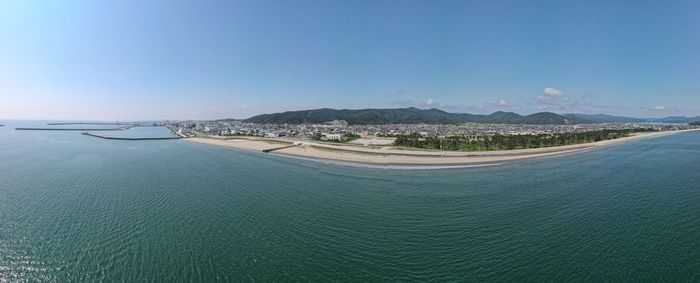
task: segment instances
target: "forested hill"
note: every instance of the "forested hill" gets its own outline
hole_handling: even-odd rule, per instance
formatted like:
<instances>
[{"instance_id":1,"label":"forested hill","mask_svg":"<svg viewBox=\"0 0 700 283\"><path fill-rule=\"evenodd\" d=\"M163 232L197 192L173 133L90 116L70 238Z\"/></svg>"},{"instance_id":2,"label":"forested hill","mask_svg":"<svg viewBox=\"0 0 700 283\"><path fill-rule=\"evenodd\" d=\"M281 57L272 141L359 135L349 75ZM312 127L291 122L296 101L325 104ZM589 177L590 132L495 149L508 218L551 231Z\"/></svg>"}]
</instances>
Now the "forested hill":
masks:
<instances>
[{"instance_id":1,"label":"forested hill","mask_svg":"<svg viewBox=\"0 0 700 283\"><path fill-rule=\"evenodd\" d=\"M340 110L324 108L312 110L292 111L280 113L258 115L245 120L245 122L264 124L293 124L316 123L324 123L336 120L344 120L351 124L418 124L422 123L429 124L455 124L471 122L478 123L523 124L556 124L561 125L581 122L564 116L549 112L542 112L524 116L511 112L497 112L487 115L479 115L464 113L449 113L435 108L431 109L404 108L394 109L368 109L350 110L344 109Z\"/></svg>"}]
</instances>

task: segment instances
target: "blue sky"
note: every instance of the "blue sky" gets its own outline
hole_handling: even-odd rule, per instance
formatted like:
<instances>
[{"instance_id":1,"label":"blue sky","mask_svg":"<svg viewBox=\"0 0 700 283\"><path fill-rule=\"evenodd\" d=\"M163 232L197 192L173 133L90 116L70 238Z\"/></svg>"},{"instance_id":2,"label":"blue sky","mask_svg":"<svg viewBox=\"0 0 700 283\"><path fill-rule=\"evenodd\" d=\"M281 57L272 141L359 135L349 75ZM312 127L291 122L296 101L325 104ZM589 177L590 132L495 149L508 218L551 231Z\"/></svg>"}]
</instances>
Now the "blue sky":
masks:
<instances>
[{"instance_id":1,"label":"blue sky","mask_svg":"<svg viewBox=\"0 0 700 283\"><path fill-rule=\"evenodd\" d=\"M21 119L201 119L250 116L262 113L325 107L336 108L434 107L453 112L488 113L501 110L526 114L540 111L602 113L650 117L673 115L700 115L700 1L335 1L331 0L303 1L178 1L174 0L54 1L6 0L0 2L0 118Z\"/></svg>"}]
</instances>

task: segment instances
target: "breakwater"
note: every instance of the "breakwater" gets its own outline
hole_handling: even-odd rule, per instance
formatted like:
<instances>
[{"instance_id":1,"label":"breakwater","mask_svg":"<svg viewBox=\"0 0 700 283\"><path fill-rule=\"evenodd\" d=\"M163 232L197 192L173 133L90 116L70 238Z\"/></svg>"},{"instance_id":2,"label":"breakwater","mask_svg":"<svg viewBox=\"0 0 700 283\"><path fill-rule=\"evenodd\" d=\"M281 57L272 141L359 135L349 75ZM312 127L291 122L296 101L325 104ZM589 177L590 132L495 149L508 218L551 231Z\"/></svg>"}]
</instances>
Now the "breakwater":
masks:
<instances>
[{"instance_id":1,"label":"breakwater","mask_svg":"<svg viewBox=\"0 0 700 283\"><path fill-rule=\"evenodd\" d=\"M167 128L174 134L182 138L186 138L189 137L185 135L178 131L177 128L173 127L174 126L167 125L166 128Z\"/></svg>"},{"instance_id":2,"label":"breakwater","mask_svg":"<svg viewBox=\"0 0 700 283\"><path fill-rule=\"evenodd\" d=\"M262 152L267 153L278 150L294 147L299 145L297 144L292 144L294 145L289 145L280 147L267 149L263 149Z\"/></svg>"},{"instance_id":3,"label":"breakwater","mask_svg":"<svg viewBox=\"0 0 700 283\"><path fill-rule=\"evenodd\" d=\"M82 133L84 135L90 136L98 138L114 140L127 140L131 141L148 140L167 140L178 139L182 138L180 136L168 137L112 137L99 135L86 132Z\"/></svg>"},{"instance_id":4,"label":"breakwater","mask_svg":"<svg viewBox=\"0 0 700 283\"><path fill-rule=\"evenodd\" d=\"M62 122L60 123L48 123L46 124L51 126L66 125L133 125L132 123L126 124L128 123L124 123L114 122L115 123L107 122Z\"/></svg>"},{"instance_id":5,"label":"breakwater","mask_svg":"<svg viewBox=\"0 0 700 283\"><path fill-rule=\"evenodd\" d=\"M93 129L85 128L25 128L19 127L21 128L15 128L15 130L26 131L120 131L129 129L133 127L134 126L131 125L122 127L114 128L97 128Z\"/></svg>"}]
</instances>

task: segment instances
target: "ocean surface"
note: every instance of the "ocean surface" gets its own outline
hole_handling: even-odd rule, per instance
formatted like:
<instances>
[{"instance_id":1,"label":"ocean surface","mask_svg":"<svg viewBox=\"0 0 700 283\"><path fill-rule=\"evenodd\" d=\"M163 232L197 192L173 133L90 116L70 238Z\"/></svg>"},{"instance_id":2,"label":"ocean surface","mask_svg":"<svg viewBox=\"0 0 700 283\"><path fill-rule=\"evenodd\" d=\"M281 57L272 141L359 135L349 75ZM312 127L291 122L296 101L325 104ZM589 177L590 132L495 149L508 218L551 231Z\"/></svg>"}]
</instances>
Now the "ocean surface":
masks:
<instances>
[{"instance_id":1,"label":"ocean surface","mask_svg":"<svg viewBox=\"0 0 700 283\"><path fill-rule=\"evenodd\" d=\"M177 137L174 133L167 128L162 126L158 127L147 126L145 127L135 127L124 130L118 131L101 131L89 132L100 136L110 137L125 138L156 138L173 137Z\"/></svg>"},{"instance_id":2,"label":"ocean surface","mask_svg":"<svg viewBox=\"0 0 700 283\"><path fill-rule=\"evenodd\" d=\"M101 140L74 132L13 131L14 127L43 126L37 122L0 121L0 178L0 281L54 282L77 281L125 281L129 282L228 281L573 281L700 281L700 133L687 133L639 141L578 154L510 163L498 166L436 170L398 170L347 166L254 153L178 140L148 141Z\"/></svg>"}]
</instances>

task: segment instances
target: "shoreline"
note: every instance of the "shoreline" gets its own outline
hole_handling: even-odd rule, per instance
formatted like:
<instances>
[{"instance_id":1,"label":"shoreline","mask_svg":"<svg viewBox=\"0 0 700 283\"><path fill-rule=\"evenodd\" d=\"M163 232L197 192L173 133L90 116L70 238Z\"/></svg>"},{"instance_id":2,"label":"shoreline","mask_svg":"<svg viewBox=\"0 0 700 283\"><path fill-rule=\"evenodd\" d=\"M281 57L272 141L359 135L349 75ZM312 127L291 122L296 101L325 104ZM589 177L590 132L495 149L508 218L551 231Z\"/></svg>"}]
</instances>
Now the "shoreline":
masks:
<instances>
[{"instance_id":1,"label":"shoreline","mask_svg":"<svg viewBox=\"0 0 700 283\"><path fill-rule=\"evenodd\" d=\"M224 139L218 138L203 138L199 137L185 139L189 141L262 153L266 153L309 160L343 163L350 163L386 167L433 167L485 165L568 154L580 153L588 150L630 142L643 139L665 136L686 132L699 131L699 129L644 133L635 134L631 136L618 139L581 144L551 147L514 150L488 151L472 152L415 150L406 148L397 148L392 146L374 147L340 144L329 144L310 141L279 139L253 138Z\"/></svg>"}]
</instances>

